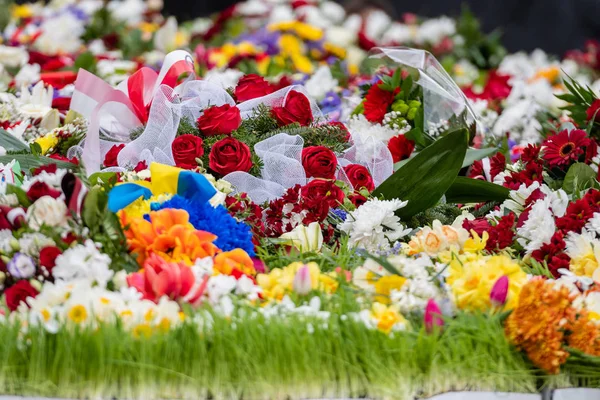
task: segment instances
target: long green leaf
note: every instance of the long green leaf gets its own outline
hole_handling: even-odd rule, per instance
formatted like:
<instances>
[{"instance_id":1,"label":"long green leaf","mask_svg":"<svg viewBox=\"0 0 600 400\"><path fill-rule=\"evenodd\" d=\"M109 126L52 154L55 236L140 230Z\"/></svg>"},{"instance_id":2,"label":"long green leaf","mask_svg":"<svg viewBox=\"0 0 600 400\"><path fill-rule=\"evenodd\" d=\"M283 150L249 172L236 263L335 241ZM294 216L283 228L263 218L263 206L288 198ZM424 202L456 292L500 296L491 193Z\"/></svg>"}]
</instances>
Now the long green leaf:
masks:
<instances>
[{"instance_id":1,"label":"long green leaf","mask_svg":"<svg viewBox=\"0 0 600 400\"><path fill-rule=\"evenodd\" d=\"M466 153L465 158L462 165L463 168L469 166L475 162L498 152L500 149L493 147L492 148L476 149L469 148Z\"/></svg>"},{"instance_id":2,"label":"long green leaf","mask_svg":"<svg viewBox=\"0 0 600 400\"><path fill-rule=\"evenodd\" d=\"M472 179L460 176L456 178L446 193L446 201L450 203L476 203L490 201L503 201L508 197L509 189L499 185L485 181L476 179Z\"/></svg>"},{"instance_id":3,"label":"long green leaf","mask_svg":"<svg viewBox=\"0 0 600 400\"><path fill-rule=\"evenodd\" d=\"M48 157L42 156L37 156L29 154L14 154L10 155L0 156L0 163L6 164L12 161L13 159L19 162L23 171L30 171L31 169L39 167L44 165L55 164L60 168L74 170L78 168L78 166L72 163L53 159Z\"/></svg>"},{"instance_id":4,"label":"long green leaf","mask_svg":"<svg viewBox=\"0 0 600 400\"><path fill-rule=\"evenodd\" d=\"M466 129L459 129L448 134L423 150L374 190L374 196L381 196L386 199L396 198L408 201L407 206L397 211L397 215L403 218L408 218L436 204L455 180L461 167L466 153L468 133Z\"/></svg>"},{"instance_id":5,"label":"long green leaf","mask_svg":"<svg viewBox=\"0 0 600 400\"><path fill-rule=\"evenodd\" d=\"M20 151L29 150L29 146L24 142L20 140L5 130L0 128L0 146L4 147L8 151Z\"/></svg>"},{"instance_id":6,"label":"long green leaf","mask_svg":"<svg viewBox=\"0 0 600 400\"><path fill-rule=\"evenodd\" d=\"M568 170L563 182L562 188L567 194L571 194L593 187L596 181L596 172L588 165L584 163L574 163Z\"/></svg>"}]
</instances>

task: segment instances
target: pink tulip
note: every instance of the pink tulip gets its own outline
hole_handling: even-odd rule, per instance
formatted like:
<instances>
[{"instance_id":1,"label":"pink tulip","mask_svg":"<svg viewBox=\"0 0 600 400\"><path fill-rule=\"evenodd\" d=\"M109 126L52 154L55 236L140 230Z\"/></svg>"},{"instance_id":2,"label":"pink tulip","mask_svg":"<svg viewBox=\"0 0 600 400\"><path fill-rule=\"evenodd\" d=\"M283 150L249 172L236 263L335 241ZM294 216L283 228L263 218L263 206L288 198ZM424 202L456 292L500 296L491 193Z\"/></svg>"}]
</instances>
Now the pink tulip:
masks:
<instances>
[{"instance_id":1,"label":"pink tulip","mask_svg":"<svg viewBox=\"0 0 600 400\"><path fill-rule=\"evenodd\" d=\"M435 326L442 327L444 323L442 317L441 319L442 313L434 299L430 299L427 304L425 309L424 320L425 326L428 333L432 332Z\"/></svg>"},{"instance_id":2,"label":"pink tulip","mask_svg":"<svg viewBox=\"0 0 600 400\"><path fill-rule=\"evenodd\" d=\"M180 300L195 305L202 295L207 285L207 278L201 282L197 282L193 273L190 268L183 263L175 263L166 261L153 253L144 263L142 272L130 274L127 278L128 285L137 289L143 296L143 298L156 302L165 295L174 300Z\"/></svg>"},{"instance_id":3,"label":"pink tulip","mask_svg":"<svg viewBox=\"0 0 600 400\"><path fill-rule=\"evenodd\" d=\"M252 260L254 268L257 273L265 273L267 272L263 261L257 257L253 257Z\"/></svg>"},{"instance_id":4,"label":"pink tulip","mask_svg":"<svg viewBox=\"0 0 600 400\"><path fill-rule=\"evenodd\" d=\"M310 273L308 266L305 265L298 269L295 275L293 283L293 288L295 292L301 295L305 295L309 293L312 289L312 285Z\"/></svg>"},{"instance_id":5,"label":"pink tulip","mask_svg":"<svg viewBox=\"0 0 600 400\"><path fill-rule=\"evenodd\" d=\"M505 304L507 298L509 283L509 278L505 275L497 280L491 290L490 295L490 300L493 306L499 307Z\"/></svg>"}]
</instances>

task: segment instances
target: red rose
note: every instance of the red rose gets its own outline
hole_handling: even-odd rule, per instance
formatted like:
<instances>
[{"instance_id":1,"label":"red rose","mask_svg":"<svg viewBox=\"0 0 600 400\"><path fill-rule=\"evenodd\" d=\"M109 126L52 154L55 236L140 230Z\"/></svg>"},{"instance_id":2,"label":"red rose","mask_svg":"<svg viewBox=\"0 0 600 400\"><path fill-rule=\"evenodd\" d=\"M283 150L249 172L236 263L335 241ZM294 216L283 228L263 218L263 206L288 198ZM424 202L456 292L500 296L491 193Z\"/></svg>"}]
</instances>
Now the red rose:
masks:
<instances>
[{"instance_id":1,"label":"red rose","mask_svg":"<svg viewBox=\"0 0 600 400\"><path fill-rule=\"evenodd\" d=\"M249 74L243 76L238 82L234 92L236 98L238 102L241 102L264 96L273 92L273 87L261 76L254 74Z\"/></svg>"},{"instance_id":2,"label":"red rose","mask_svg":"<svg viewBox=\"0 0 600 400\"><path fill-rule=\"evenodd\" d=\"M74 164L75 165L79 165L79 162L77 158L75 157L74 157L70 159L64 156L57 154L53 154L49 156L49 158Z\"/></svg>"},{"instance_id":3,"label":"red rose","mask_svg":"<svg viewBox=\"0 0 600 400\"><path fill-rule=\"evenodd\" d=\"M120 152L125 146L125 144L121 144L117 145L113 145L110 150L106 153L103 163L105 167L114 167L118 166L118 162L117 159L118 155Z\"/></svg>"},{"instance_id":4,"label":"red rose","mask_svg":"<svg viewBox=\"0 0 600 400\"><path fill-rule=\"evenodd\" d=\"M203 156L204 152L202 139L194 135L188 134L177 137L172 144L172 150L174 159L177 167L185 169L195 169L198 165L195 159Z\"/></svg>"},{"instance_id":5,"label":"red rose","mask_svg":"<svg viewBox=\"0 0 600 400\"><path fill-rule=\"evenodd\" d=\"M209 156L209 168L222 176L224 176L232 172L239 171L248 172L252 167L251 153L249 147L245 144L232 137L227 137L215 143L212 147Z\"/></svg>"},{"instance_id":6,"label":"red rose","mask_svg":"<svg viewBox=\"0 0 600 400\"><path fill-rule=\"evenodd\" d=\"M142 160L143 161L139 161L134 168L134 171L137 172L139 172L148 169L148 167L146 161Z\"/></svg>"},{"instance_id":7,"label":"red rose","mask_svg":"<svg viewBox=\"0 0 600 400\"><path fill-rule=\"evenodd\" d=\"M7 306L11 311L15 311L21 302L25 302L28 297L32 297L35 298L39 292L26 280L20 280L5 291L5 298Z\"/></svg>"},{"instance_id":8,"label":"red rose","mask_svg":"<svg viewBox=\"0 0 600 400\"><path fill-rule=\"evenodd\" d=\"M209 136L223 134L229 134L241 125L241 117L239 109L235 106L231 107L228 103L221 106L212 106L205 110L202 116L199 117L197 121L197 125L202 134Z\"/></svg>"},{"instance_id":9,"label":"red rose","mask_svg":"<svg viewBox=\"0 0 600 400\"><path fill-rule=\"evenodd\" d=\"M371 122L381 123L390 106L394 101L395 93L379 88L379 82L371 86L367 93L363 104L364 106L364 114L366 119Z\"/></svg>"},{"instance_id":10,"label":"red rose","mask_svg":"<svg viewBox=\"0 0 600 400\"><path fill-rule=\"evenodd\" d=\"M37 168L33 171L33 175L36 176L44 172L49 173L47 174L52 174L56 173L57 169L57 165L55 164L46 164L48 165L44 165Z\"/></svg>"},{"instance_id":11,"label":"red rose","mask_svg":"<svg viewBox=\"0 0 600 400\"><path fill-rule=\"evenodd\" d=\"M402 134L392 137L388 143L388 148L391 153L393 158L393 162L396 163L402 160L408 159L414 150L415 144L414 142L408 139Z\"/></svg>"},{"instance_id":12,"label":"red rose","mask_svg":"<svg viewBox=\"0 0 600 400\"><path fill-rule=\"evenodd\" d=\"M364 187L370 192L370 191L374 190L375 186L372 178L367 168L361 165L357 164L350 164L344 167L344 171L348 178L354 189L359 190Z\"/></svg>"},{"instance_id":13,"label":"red rose","mask_svg":"<svg viewBox=\"0 0 600 400\"><path fill-rule=\"evenodd\" d=\"M65 113L65 115L70 108L71 97L58 97L52 100L52 108L58 109L60 111Z\"/></svg>"},{"instance_id":14,"label":"red rose","mask_svg":"<svg viewBox=\"0 0 600 400\"><path fill-rule=\"evenodd\" d=\"M48 275L51 275L52 271L56 264L56 259L62 252L58 247L52 246L42 248L39 255L40 261L40 265L46 269Z\"/></svg>"},{"instance_id":15,"label":"red rose","mask_svg":"<svg viewBox=\"0 0 600 400\"><path fill-rule=\"evenodd\" d=\"M344 195L343 191L331 180L315 179L301 188L301 193L303 200L308 205L326 204L330 207L336 207L343 203Z\"/></svg>"},{"instance_id":16,"label":"red rose","mask_svg":"<svg viewBox=\"0 0 600 400\"><path fill-rule=\"evenodd\" d=\"M367 202L367 198L356 191L355 193L350 194L349 193L348 198L352 203L355 207L359 207L365 203Z\"/></svg>"},{"instance_id":17,"label":"red rose","mask_svg":"<svg viewBox=\"0 0 600 400\"><path fill-rule=\"evenodd\" d=\"M49 196L56 199L62 195L61 191L54 189L50 187L45 183L40 181L36 181L30 188L27 192L28 198L33 202L40 198L44 196Z\"/></svg>"},{"instance_id":18,"label":"red rose","mask_svg":"<svg viewBox=\"0 0 600 400\"><path fill-rule=\"evenodd\" d=\"M328 123L328 125L339 128L344 133L345 137L346 142L350 141L351 137L351 135L346 126L346 125L341 122L336 121L332 121Z\"/></svg>"},{"instance_id":19,"label":"red rose","mask_svg":"<svg viewBox=\"0 0 600 400\"><path fill-rule=\"evenodd\" d=\"M600 122L600 99L596 99L590 106L587 110L586 112L587 116L587 121L589 121L593 118L596 122Z\"/></svg>"},{"instance_id":20,"label":"red rose","mask_svg":"<svg viewBox=\"0 0 600 400\"><path fill-rule=\"evenodd\" d=\"M313 117L310 102L307 97L303 94L292 89L288 94L283 107L273 107L272 111L272 115L277 121L280 126L288 125L297 122L302 126L307 126L313 121Z\"/></svg>"},{"instance_id":21,"label":"red rose","mask_svg":"<svg viewBox=\"0 0 600 400\"><path fill-rule=\"evenodd\" d=\"M322 146L312 146L302 149L302 164L305 170L307 177L330 179L334 180L337 166L337 159L334 153L326 147Z\"/></svg>"}]
</instances>

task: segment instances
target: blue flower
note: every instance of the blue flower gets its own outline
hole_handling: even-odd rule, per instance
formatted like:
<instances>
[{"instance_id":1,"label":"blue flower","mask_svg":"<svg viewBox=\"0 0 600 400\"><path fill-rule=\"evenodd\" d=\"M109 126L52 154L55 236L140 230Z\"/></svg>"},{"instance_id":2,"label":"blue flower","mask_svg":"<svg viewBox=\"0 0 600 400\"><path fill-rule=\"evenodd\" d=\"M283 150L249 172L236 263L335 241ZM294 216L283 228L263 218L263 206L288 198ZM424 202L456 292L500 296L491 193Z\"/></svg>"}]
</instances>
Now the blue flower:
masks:
<instances>
[{"instance_id":1,"label":"blue flower","mask_svg":"<svg viewBox=\"0 0 600 400\"><path fill-rule=\"evenodd\" d=\"M251 256L255 256L250 226L237 220L229 214L226 208L222 206L213 207L208 203L193 202L180 196L176 195L169 200L163 203L152 203L151 208L155 211L167 208L182 209L188 212L190 222L196 229L205 231L215 234L217 238L214 243L219 248L224 251L229 251L239 247L244 250Z\"/></svg>"},{"instance_id":2,"label":"blue flower","mask_svg":"<svg viewBox=\"0 0 600 400\"><path fill-rule=\"evenodd\" d=\"M340 208L335 208L337 209L331 209L330 212L335 217L341 220L341 221L345 221L347 214L348 213L344 210Z\"/></svg>"}]
</instances>

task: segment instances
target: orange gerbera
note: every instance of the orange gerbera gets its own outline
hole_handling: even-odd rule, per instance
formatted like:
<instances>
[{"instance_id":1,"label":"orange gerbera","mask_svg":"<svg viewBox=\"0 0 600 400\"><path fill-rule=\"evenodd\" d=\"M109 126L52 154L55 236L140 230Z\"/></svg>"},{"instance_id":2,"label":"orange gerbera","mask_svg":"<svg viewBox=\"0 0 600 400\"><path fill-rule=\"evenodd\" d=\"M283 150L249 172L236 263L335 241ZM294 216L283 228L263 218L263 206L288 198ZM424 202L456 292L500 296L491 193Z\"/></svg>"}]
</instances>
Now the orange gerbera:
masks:
<instances>
[{"instance_id":1,"label":"orange gerbera","mask_svg":"<svg viewBox=\"0 0 600 400\"><path fill-rule=\"evenodd\" d=\"M182 261L191 266L197 258L212 257L218 252L218 248L212 243L217 237L213 234L203 231L196 230L189 222L189 215L185 210L175 209L162 209L162 210L150 212L150 221L140 218L129 218L122 212L121 217L121 222L124 227L130 252L136 255L138 263L142 264L149 255L155 253L167 261L178 262Z\"/></svg>"}]
</instances>

